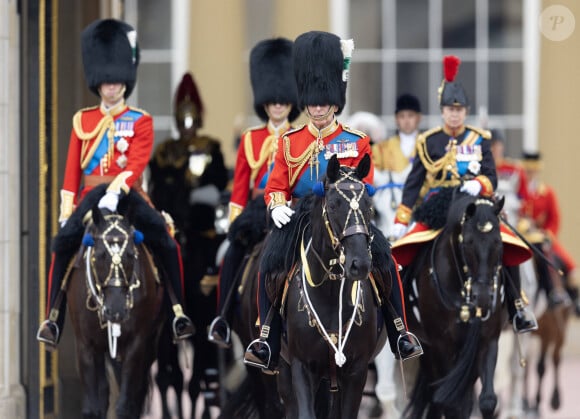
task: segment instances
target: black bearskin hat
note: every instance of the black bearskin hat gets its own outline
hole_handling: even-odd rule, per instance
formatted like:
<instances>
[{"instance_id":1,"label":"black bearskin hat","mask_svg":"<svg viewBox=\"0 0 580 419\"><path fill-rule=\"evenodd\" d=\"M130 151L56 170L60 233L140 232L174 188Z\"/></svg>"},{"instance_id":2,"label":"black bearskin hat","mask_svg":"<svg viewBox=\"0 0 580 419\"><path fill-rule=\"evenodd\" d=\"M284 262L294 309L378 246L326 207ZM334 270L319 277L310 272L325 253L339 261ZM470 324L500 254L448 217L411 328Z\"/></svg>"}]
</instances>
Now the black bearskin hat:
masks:
<instances>
[{"instance_id":1,"label":"black bearskin hat","mask_svg":"<svg viewBox=\"0 0 580 419\"><path fill-rule=\"evenodd\" d=\"M82 55L85 77L90 90L95 94L99 96L99 86L103 83L123 83L127 87L123 97L129 97L136 83L137 69L139 62L139 48L137 42L136 32L133 27L121 21L113 19L96 20L84 29L81 39Z\"/></svg>"},{"instance_id":2,"label":"black bearskin hat","mask_svg":"<svg viewBox=\"0 0 580 419\"><path fill-rule=\"evenodd\" d=\"M403 94L397 98L396 104L396 108L395 113L405 110L415 111L413 112L421 113L420 103L417 97L413 95L409 94Z\"/></svg>"},{"instance_id":3,"label":"black bearskin hat","mask_svg":"<svg viewBox=\"0 0 580 419\"><path fill-rule=\"evenodd\" d=\"M465 91L462 85L458 82L454 81L457 74L460 62L459 58L455 56L445 56L443 61L444 69L444 79L440 88L440 106L469 106L469 102Z\"/></svg>"},{"instance_id":4,"label":"black bearskin hat","mask_svg":"<svg viewBox=\"0 0 580 419\"><path fill-rule=\"evenodd\" d=\"M292 54L293 42L284 38L276 38L262 41L255 45L250 54L250 75L254 98L254 110L263 122L269 119L263 105L275 103L291 104L292 108L288 117L290 122L294 121L300 113L298 106L297 93L292 64Z\"/></svg>"},{"instance_id":5,"label":"black bearskin hat","mask_svg":"<svg viewBox=\"0 0 580 419\"><path fill-rule=\"evenodd\" d=\"M335 105L339 108L336 114L340 114L345 105L348 74L348 66L350 62L350 53L353 47L350 40L351 49L343 55L342 46L346 41L341 41L339 37L330 33L318 31L311 31L297 37L294 46L294 69L298 90L299 101L301 108L314 105Z\"/></svg>"},{"instance_id":6,"label":"black bearskin hat","mask_svg":"<svg viewBox=\"0 0 580 419\"><path fill-rule=\"evenodd\" d=\"M541 154L538 152L524 152L522 156L522 163L523 167L527 170L532 170L537 171L543 169L543 163Z\"/></svg>"}]
</instances>

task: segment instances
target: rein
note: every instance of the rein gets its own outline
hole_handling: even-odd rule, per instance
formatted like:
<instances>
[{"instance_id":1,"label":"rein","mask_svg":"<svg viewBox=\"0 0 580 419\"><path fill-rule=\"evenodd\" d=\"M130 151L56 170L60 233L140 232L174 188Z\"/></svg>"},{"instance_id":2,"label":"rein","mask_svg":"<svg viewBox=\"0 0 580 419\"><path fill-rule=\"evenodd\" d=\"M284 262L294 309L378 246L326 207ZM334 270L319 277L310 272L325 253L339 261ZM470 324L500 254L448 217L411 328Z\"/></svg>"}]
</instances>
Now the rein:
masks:
<instances>
[{"instance_id":1,"label":"rein","mask_svg":"<svg viewBox=\"0 0 580 419\"><path fill-rule=\"evenodd\" d=\"M467 322L471 318L474 307L471 298L472 294L473 276L466 261L464 243L464 228L466 217L465 212L460 222L461 231L457 236L457 242L455 246L453 231L449 236L449 244L453 258L455 268L461 289L461 295L462 299L460 303L454 302L456 304L451 303L452 298L441 285L437 272L435 261L435 252L440 238L443 234L437 236L431 248L429 273L434 283L439 296L445 308L449 310L460 309L459 317L462 322ZM491 285L492 304L485 317L482 317L481 308L475 306L475 317L479 318L483 321L487 320L495 309L497 302L497 293L500 269L501 269L501 258L494 268L492 287ZM491 232L493 227L489 221L480 227L479 223L476 228L483 233L487 233ZM493 205L489 200L483 199L476 199L475 205Z\"/></svg>"},{"instance_id":2,"label":"rein","mask_svg":"<svg viewBox=\"0 0 580 419\"><path fill-rule=\"evenodd\" d=\"M346 172L342 172L340 177L336 182L328 184L326 188L333 188L348 204L348 210L340 234L336 234L328 215L326 197L322 206L322 217L333 251L338 257L329 260L328 267L323 261L321 256L312 246L312 236L305 247L305 234L307 227L303 229L300 244L300 255L302 266L301 272L302 284L302 293L308 313L312 315L319 331L334 352L334 361L337 366L342 367L346 361L344 351L357 314L362 292L360 281L356 281L356 294L352 313L348 322L343 326L343 309L344 291L346 280L344 264L346 260L342 239L357 234L364 234L367 238L369 256L372 239L369 233L369 229L363 213L360 207L360 201L367 190L363 182ZM324 284L327 279L334 280L340 280L340 285L338 311L338 336L331 337L321 320L310 298L308 288L317 288ZM308 252L312 252L326 274L320 283L314 283L307 256ZM331 271L335 266L339 267L340 272L335 274ZM343 327L346 328L343 336Z\"/></svg>"}]
</instances>

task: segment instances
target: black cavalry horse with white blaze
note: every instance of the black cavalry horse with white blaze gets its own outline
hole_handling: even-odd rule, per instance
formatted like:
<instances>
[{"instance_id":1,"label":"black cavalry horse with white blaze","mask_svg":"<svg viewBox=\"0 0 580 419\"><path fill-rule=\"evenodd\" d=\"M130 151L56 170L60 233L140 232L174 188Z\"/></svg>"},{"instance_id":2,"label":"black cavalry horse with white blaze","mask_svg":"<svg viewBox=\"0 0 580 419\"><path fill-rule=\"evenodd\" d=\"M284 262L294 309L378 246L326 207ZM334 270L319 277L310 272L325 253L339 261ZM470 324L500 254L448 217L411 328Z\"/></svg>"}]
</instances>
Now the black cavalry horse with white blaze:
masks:
<instances>
[{"instance_id":1,"label":"black cavalry horse with white blaze","mask_svg":"<svg viewBox=\"0 0 580 419\"><path fill-rule=\"evenodd\" d=\"M329 401L329 417L357 418L370 361L384 345L385 337L378 315L376 295L370 278L372 272L376 275L387 275L390 257L375 261L383 267L375 271L371 253L371 243L379 230L372 229L373 204L363 180L370 170L370 158L366 155L355 169L340 166L337 158L333 155L328 164L326 178L320 186L318 196L303 198L311 200L310 210L296 212L299 227L296 234L298 252L295 256L298 261L290 276L283 310L286 324L285 340L286 344L282 351L279 380L279 390L285 406L287 418L315 418L315 400L325 399ZM385 257L390 255L387 241L381 236Z\"/></svg>"},{"instance_id":2,"label":"black cavalry horse with white blaze","mask_svg":"<svg viewBox=\"0 0 580 419\"><path fill-rule=\"evenodd\" d=\"M502 248L499 215L503 205L503 198L498 203L487 199L461 195L451 203L445 227L432 243L423 246L404 276L406 290L409 327L416 330L424 348L415 388L405 416L409 418L469 418L473 406L474 384L479 377L482 384L479 405L483 418L492 418L498 400L492 384L497 358L499 336L506 319L506 311L503 307Z\"/></svg>"},{"instance_id":3,"label":"black cavalry horse with white blaze","mask_svg":"<svg viewBox=\"0 0 580 419\"><path fill-rule=\"evenodd\" d=\"M70 282L67 291L68 308L75 334L78 365L84 391L82 412L85 419L106 419L109 402L109 384L106 372L108 362L112 367L120 391L115 411L117 418L136 418L141 415L149 384L149 371L156 355L157 342L164 317L160 311L163 295L151 255L142 243L143 235L132 227L127 218L121 215L102 212L95 205L83 239L83 245L71 267Z\"/></svg>"}]
</instances>

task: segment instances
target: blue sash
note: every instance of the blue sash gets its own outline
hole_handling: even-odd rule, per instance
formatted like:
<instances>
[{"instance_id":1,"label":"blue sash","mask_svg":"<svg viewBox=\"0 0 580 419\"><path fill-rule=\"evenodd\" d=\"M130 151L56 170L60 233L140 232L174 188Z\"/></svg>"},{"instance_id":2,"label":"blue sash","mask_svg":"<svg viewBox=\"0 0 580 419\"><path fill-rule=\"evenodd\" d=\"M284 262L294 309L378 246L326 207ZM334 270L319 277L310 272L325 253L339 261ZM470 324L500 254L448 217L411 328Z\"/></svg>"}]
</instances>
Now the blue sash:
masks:
<instances>
[{"instance_id":1,"label":"blue sash","mask_svg":"<svg viewBox=\"0 0 580 419\"><path fill-rule=\"evenodd\" d=\"M309 162L306 163L306 169L297 180L294 186L292 193L292 197L300 198L311 192L313 185L317 182L326 174L328 161L332 155L338 153L340 162L340 154L348 150L358 152L358 142L361 137L355 134L344 131L335 138L325 145L325 149L318 154L318 179L316 175L316 166L313 167L314 173L312 173ZM328 159L324 156L328 156Z\"/></svg>"},{"instance_id":2,"label":"blue sash","mask_svg":"<svg viewBox=\"0 0 580 419\"><path fill-rule=\"evenodd\" d=\"M114 144L121 138L125 136L133 136L133 134L127 135L132 131L137 120L143 116L143 113L130 109L115 121L115 129ZM101 160L106 154L109 146L107 136L108 128L104 133L97 148L96 149L91 159L83 171L85 175L90 175L99 164Z\"/></svg>"}]
</instances>

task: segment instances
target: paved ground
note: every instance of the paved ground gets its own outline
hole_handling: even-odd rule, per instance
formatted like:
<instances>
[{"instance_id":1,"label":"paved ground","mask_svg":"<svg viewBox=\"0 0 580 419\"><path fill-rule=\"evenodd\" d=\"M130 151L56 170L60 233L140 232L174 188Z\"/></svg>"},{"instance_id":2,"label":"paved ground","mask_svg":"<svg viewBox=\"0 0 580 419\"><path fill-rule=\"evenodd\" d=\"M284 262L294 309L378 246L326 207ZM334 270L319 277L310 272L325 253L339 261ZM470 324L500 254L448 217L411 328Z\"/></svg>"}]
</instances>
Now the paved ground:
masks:
<instances>
[{"instance_id":1,"label":"paved ground","mask_svg":"<svg viewBox=\"0 0 580 419\"><path fill-rule=\"evenodd\" d=\"M580 320L574 319L569 326L568 338L564 349L560 380L561 397L562 405L558 411L553 411L549 405L553 382L552 365L548 365L542 389L543 398L538 415L529 414L517 419L533 419L537 418L548 419L580 419ZM150 410L142 419L154 419L161 418L160 399L157 391L152 395ZM359 418L364 419L369 417L368 413L374 402L369 398L364 397ZM498 390L504 406L507 401L510 386ZM532 370L529 394L535 394L536 382L536 375ZM189 418L191 413L191 404L184 395L184 403L185 417ZM211 414L212 418L216 418L219 413L219 409L212 409ZM198 410L195 418L201 418L201 403L198 403ZM386 419L388 415L384 414L380 419ZM501 414L500 419L505 418L505 414ZM535 365L534 361L530 359L530 364ZM186 374L186 379L190 375ZM478 418L474 414L473 418Z\"/></svg>"}]
</instances>

